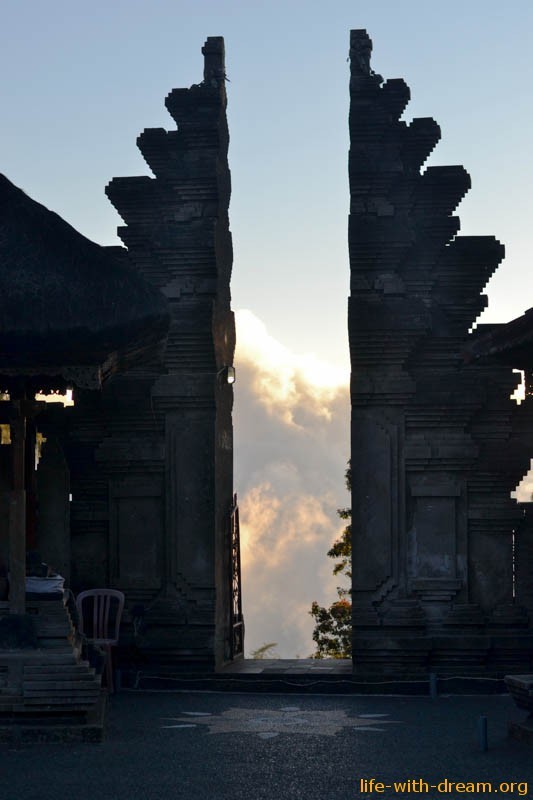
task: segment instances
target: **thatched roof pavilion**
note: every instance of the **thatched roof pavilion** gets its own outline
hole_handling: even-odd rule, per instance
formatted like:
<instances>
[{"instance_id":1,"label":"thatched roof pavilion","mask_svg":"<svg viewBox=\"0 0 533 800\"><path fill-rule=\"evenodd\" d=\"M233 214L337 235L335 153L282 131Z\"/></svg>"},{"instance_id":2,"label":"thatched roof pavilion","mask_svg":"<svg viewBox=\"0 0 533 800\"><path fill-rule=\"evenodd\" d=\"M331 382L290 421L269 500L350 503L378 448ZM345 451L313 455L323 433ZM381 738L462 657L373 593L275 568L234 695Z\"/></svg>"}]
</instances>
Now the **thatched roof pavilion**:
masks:
<instances>
[{"instance_id":1,"label":"thatched roof pavilion","mask_svg":"<svg viewBox=\"0 0 533 800\"><path fill-rule=\"evenodd\" d=\"M76 366L75 375L86 385L103 380L107 376L153 356L168 329L169 317L166 300L158 290L149 285L126 264L118 247L102 247L84 237L58 215L32 199L0 174L0 375L15 381L16 376L63 375Z\"/></svg>"},{"instance_id":2,"label":"thatched roof pavilion","mask_svg":"<svg viewBox=\"0 0 533 800\"><path fill-rule=\"evenodd\" d=\"M533 308L526 311L523 315L504 324L486 325L481 325L476 329L472 341L465 350L464 357L467 362L478 361L486 361L502 363L518 369L533 371Z\"/></svg>"},{"instance_id":3,"label":"thatched roof pavilion","mask_svg":"<svg viewBox=\"0 0 533 800\"><path fill-rule=\"evenodd\" d=\"M96 388L110 375L152 358L162 345L170 320L166 300L158 290L149 285L121 259L121 249L100 247L80 234L59 216L33 200L0 174L0 391L9 390L10 401L0 403L2 419L10 422L13 457L10 509L10 612L24 613L25 579L26 491L31 470L25 463L27 422L40 410L33 397L38 389L64 387L67 383Z\"/></svg>"}]
</instances>

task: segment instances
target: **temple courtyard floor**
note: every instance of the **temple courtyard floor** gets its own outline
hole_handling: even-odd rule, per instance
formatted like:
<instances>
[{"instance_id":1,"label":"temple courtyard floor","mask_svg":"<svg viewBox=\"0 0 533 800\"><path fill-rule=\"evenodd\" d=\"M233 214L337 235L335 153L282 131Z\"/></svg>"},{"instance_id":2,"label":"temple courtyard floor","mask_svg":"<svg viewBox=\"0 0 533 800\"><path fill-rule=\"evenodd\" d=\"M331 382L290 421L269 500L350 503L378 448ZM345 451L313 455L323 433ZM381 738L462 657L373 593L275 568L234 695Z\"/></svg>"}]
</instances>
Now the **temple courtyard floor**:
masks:
<instances>
[{"instance_id":1,"label":"temple courtyard floor","mask_svg":"<svg viewBox=\"0 0 533 800\"><path fill-rule=\"evenodd\" d=\"M265 798L320 800L358 800L362 798L405 798L414 794L426 798L484 797L488 793L518 797L533 797L533 749L528 745L508 738L507 728L510 721L522 721L526 713L517 709L508 695L446 696L435 698L416 696L292 694L144 691L124 690L110 699L106 738L102 744L0 744L0 800L177 800L261 800ZM488 751L481 751L477 727L481 716L487 717ZM378 792L371 779L385 785ZM457 781L465 784L466 790L456 787ZM402 787L394 783L412 781Z\"/></svg>"}]
</instances>

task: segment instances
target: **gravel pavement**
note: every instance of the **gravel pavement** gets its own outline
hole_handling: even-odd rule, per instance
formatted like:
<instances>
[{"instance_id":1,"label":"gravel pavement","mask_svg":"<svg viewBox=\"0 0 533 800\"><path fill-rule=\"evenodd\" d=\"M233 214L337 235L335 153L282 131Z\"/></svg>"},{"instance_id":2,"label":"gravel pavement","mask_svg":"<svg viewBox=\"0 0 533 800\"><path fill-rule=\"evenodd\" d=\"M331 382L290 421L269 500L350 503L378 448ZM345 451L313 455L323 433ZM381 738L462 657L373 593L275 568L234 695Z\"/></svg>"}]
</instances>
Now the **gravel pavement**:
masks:
<instances>
[{"instance_id":1,"label":"gravel pavement","mask_svg":"<svg viewBox=\"0 0 533 800\"><path fill-rule=\"evenodd\" d=\"M358 696L144 692L123 691L111 700L106 741L102 744L0 745L0 800L257 800L275 798L281 800L361 800L365 798L405 798L414 794L426 798L486 797L487 790L438 792L441 781L490 782L500 795L533 798L533 748L507 738L507 723L525 718L508 696L462 696L438 697ZM481 714L488 718L489 751L480 752L476 725ZM361 779L379 781L390 786L379 793L360 783ZM411 780L410 791L394 789L393 782ZM511 781L519 785L504 791Z\"/></svg>"}]
</instances>

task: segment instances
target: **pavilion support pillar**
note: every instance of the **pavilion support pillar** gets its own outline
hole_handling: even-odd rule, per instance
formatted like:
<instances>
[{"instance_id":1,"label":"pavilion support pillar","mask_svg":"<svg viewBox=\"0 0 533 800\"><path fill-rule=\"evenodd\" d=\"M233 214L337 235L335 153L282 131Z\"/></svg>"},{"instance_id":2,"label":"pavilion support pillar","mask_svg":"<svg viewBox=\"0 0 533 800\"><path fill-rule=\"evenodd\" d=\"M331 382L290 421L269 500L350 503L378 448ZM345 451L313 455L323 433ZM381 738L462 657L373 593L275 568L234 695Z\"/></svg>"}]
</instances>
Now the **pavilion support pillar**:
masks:
<instances>
[{"instance_id":1,"label":"pavilion support pillar","mask_svg":"<svg viewBox=\"0 0 533 800\"><path fill-rule=\"evenodd\" d=\"M9 569L10 575L9 586L9 610L11 614L25 614L26 547L26 502L25 479L25 454L26 420L21 405L16 403L17 414L11 422L11 437L13 453L13 487L10 499L9 530Z\"/></svg>"}]
</instances>

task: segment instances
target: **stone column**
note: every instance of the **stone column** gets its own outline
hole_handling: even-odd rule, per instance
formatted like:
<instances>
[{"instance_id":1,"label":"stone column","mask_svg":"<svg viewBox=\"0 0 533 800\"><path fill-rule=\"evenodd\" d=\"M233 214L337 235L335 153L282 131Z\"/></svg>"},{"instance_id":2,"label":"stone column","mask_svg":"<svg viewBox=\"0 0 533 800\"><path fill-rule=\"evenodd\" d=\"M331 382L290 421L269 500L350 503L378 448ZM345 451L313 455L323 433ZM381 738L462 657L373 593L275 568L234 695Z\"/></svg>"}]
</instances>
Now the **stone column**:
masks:
<instances>
[{"instance_id":1,"label":"stone column","mask_svg":"<svg viewBox=\"0 0 533 800\"><path fill-rule=\"evenodd\" d=\"M71 552L70 541L70 505L69 501L70 487L69 471L60 442L52 436L47 438L37 470L37 548L45 562L65 578L67 587L70 583Z\"/></svg>"},{"instance_id":2,"label":"stone column","mask_svg":"<svg viewBox=\"0 0 533 800\"><path fill-rule=\"evenodd\" d=\"M226 116L225 58L223 38L210 36L204 46L204 81L189 88L174 89L166 98L166 106L178 129L145 129L138 138L138 146L154 176L114 178L105 191L126 224L117 230L127 249L121 252L131 267L164 292L169 300L172 319L163 365L153 363L107 383L101 399L82 397L71 424L69 463L78 459L73 474L73 562L94 546L104 560L111 584L125 591L129 608L141 617L134 643L154 666L184 662L206 666L223 663L229 651L230 583L222 580L229 549L228 524L233 494L232 388L224 379L224 367L233 364L235 333L230 291L232 245L228 214L231 186L227 156L229 137ZM133 636L126 613L124 637Z\"/></svg>"},{"instance_id":3,"label":"stone column","mask_svg":"<svg viewBox=\"0 0 533 800\"><path fill-rule=\"evenodd\" d=\"M352 373L353 650L355 671L364 675L380 673L415 675L427 672L498 670L516 644L501 640L501 632L521 636L525 619L512 600L512 533L522 513L510 495L525 464L512 438L512 420L516 408L509 398L516 380L510 368L498 365L466 367L461 355L469 338L469 330L487 302L481 291L503 257L503 246L492 237L459 237L459 219L452 214L471 184L463 166L421 168L441 136L439 126L431 119L400 120L411 93L402 80L385 80L370 69L371 42L365 30L351 31L350 138L349 172L351 199L349 229L351 280L348 319Z\"/></svg>"}]
</instances>

